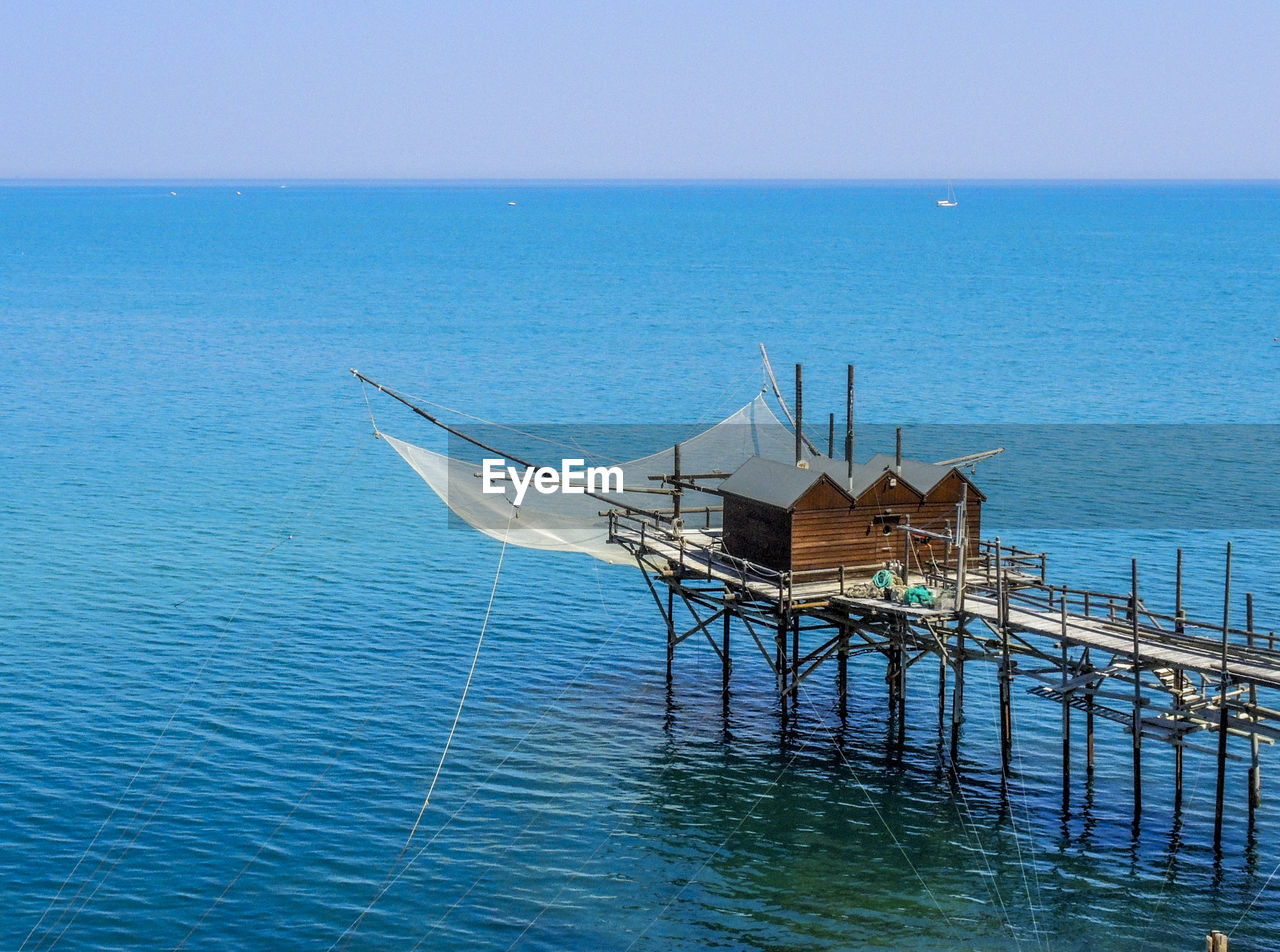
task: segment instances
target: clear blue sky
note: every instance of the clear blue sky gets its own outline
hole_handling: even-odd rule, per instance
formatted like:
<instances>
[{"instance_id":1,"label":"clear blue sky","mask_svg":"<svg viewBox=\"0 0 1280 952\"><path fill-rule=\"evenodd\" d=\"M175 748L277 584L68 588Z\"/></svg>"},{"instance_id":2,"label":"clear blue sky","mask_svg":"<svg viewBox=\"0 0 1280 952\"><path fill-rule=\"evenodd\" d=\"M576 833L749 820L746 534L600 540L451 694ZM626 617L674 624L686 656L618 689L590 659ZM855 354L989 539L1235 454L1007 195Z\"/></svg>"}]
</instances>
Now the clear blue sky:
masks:
<instances>
[{"instance_id":1,"label":"clear blue sky","mask_svg":"<svg viewBox=\"0 0 1280 952\"><path fill-rule=\"evenodd\" d=\"M634 2L392 2L10 0L0 5L0 177L519 178L1280 178L1280 1L1226 2L979 0L972 2Z\"/></svg>"}]
</instances>

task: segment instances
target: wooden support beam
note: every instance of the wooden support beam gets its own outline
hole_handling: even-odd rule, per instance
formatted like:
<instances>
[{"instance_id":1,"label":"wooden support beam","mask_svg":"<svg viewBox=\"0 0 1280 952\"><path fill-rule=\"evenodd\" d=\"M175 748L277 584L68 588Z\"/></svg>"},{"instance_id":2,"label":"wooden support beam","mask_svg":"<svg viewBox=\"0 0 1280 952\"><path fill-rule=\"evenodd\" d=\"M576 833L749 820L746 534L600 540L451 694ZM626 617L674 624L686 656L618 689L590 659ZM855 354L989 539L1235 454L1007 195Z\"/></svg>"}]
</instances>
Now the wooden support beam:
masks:
<instances>
[{"instance_id":1,"label":"wooden support beam","mask_svg":"<svg viewBox=\"0 0 1280 952\"><path fill-rule=\"evenodd\" d=\"M1086 776L1091 781L1094 773L1095 763L1094 707L1095 703L1093 692L1088 692L1086 699ZM1084 652L1084 663L1088 669L1092 670L1090 650L1087 646Z\"/></svg>"},{"instance_id":2,"label":"wooden support beam","mask_svg":"<svg viewBox=\"0 0 1280 952\"><path fill-rule=\"evenodd\" d=\"M1001 649L1001 661L999 675L999 704L1000 708L1002 776L1007 778L1011 770L1012 738L1011 707L1011 683L1012 675L1009 642L1008 611L1008 595L1003 565L999 557L1000 541L997 537L995 550L996 566L997 613L997 623Z\"/></svg>"},{"instance_id":3,"label":"wooden support beam","mask_svg":"<svg viewBox=\"0 0 1280 952\"><path fill-rule=\"evenodd\" d=\"M792 624L792 661L791 702L793 709L798 708L798 701L801 659L799 642L800 636L800 615L795 615Z\"/></svg>"},{"instance_id":4,"label":"wooden support beam","mask_svg":"<svg viewBox=\"0 0 1280 952\"><path fill-rule=\"evenodd\" d=\"M1183 550L1178 547L1176 555L1175 580L1175 611L1174 632L1180 635L1184 632L1184 617L1182 590ZM1176 744L1175 749L1175 795L1174 806L1175 812L1180 812L1183 800L1184 750L1183 744ZM1185 709L1184 696L1184 672L1180 669L1175 669L1174 674L1177 693L1176 706L1180 712Z\"/></svg>"},{"instance_id":5,"label":"wooden support beam","mask_svg":"<svg viewBox=\"0 0 1280 952\"><path fill-rule=\"evenodd\" d=\"M669 585L667 595L667 608L666 612L667 624L666 676L668 687L671 685L673 676L673 660L676 643L676 635L674 623L674 587Z\"/></svg>"},{"instance_id":6,"label":"wooden support beam","mask_svg":"<svg viewBox=\"0 0 1280 952\"><path fill-rule=\"evenodd\" d=\"M898 663L898 650L894 638L895 632L890 628L889 637L889 643L885 651L886 663L885 681L887 686L887 695L886 699L888 716L891 720L897 712L896 693L898 681L896 668Z\"/></svg>"},{"instance_id":7,"label":"wooden support beam","mask_svg":"<svg viewBox=\"0 0 1280 952\"><path fill-rule=\"evenodd\" d=\"M838 685L840 718L843 725L847 720L848 681L847 676L849 649L849 637L847 624L842 624L840 630L838 656Z\"/></svg>"},{"instance_id":8,"label":"wooden support beam","mask_svg":"<svg viewBox=\"0 0 1280 952\"><path fill-rule=\"evenodd\" d=\"M1184 753L1184 745L1179 743L1175 746L1174 791L1174 808L1176 812L1181 810L1183 797ZM1174 668L1173 673L1175 688L1175 712L1181 721L1186 708L1184 697L1185 691L1184 683L1185 675L1183 670L1179 668Z\"/></svg>"},{"instance_id":9,"label":"wooden support beam","mask_svg":"<svg viewBox=\"0 0 1280 952\"><path fill-rule=\"evenodd\" d=\"M941 744L945 735L947 672L948 661L945 640L939 638L938 645L939 676L938 689L938 725L939 743Z\"/></svg>"},{"instance_id":10,"label":"wooden support beam","mask_svg":"<svg viewBox=\"0 0 1280 952\"><path fill-rule=\"evenodd\" d=\"M1060 620L1063 639L1061 643L1061 673L1063 690L1062 715L1062 762L1063 806L1064 812L1069 808L1071 763L1070 750L1070 714L1071 708L1066 692L1066 687L1069 671L1069 658L1066 640L1067 626L1067 599L1066 601L1065 585L1060 603Z\"/></svg>"},{"instance_id":11,"label":"wooden support beam","mask_svg":"<svg viewBox=\"0 0 1280 952\"><path fill-rule=\"evenodd\" d=\"M787 682L787 662L786 639L787 631L790 626L788 613L782 612L778 617L775 639L777 657L776 668L778 680L778 690L780 705L781 726L785 733L788 723L788 706L786 694Z\"/></svg>"},{"instance_id":12,"label":"wooden support beam","mask_svg":"<svg viewBox=\"0 0 1280 952\"><path fill-rule=\"evenodd\" d=\"M1131 572L1130 615L1132 638L1132 669L1134 684L1132 733L1133 737L1133 782L1135 823L1140 817L1142 810L1141 737L1142 707L1141 688L1141 668L1138 599L1138 576L1137 561L1135 557L1131 562Z\"/></svg>"},{"instance_id":13,"label":"wooden support beam","mask_svg":"<svg viewBox=\"0 0 1280 952\"><path fill-rule=\"evenodd\" d=\"M908 633L908 624L904 618L899 629L899 645L897 649L897 664L896 673L898 682L896 690L897 704L897 725L898 743L900 747L905 744L907 673L909 665L905 660L906 651L905 640Z\"/></svg>"},{"instance_id":14,"label":"wooden support beam","mask_svg":"<svg viewBox=\"0 0 1280 952\"><path fill-rule=\"evenodd\" d=\"M952 698L950 755L954 770L958 765L958 749L963 718L963 705L965 662L965 630L962 622L956 633L956 652L954 658L954 672Z\"/></svg>"},{"instance_id":15,"label":"wooden support beam","mask_svg":"<svg viewBox=\"0 0 1280 952\"><path fill-rule=\"evenodd\" d=\"M1259 755L1259 733L1255 730L1250 734L1251 746L1251 764L1249 774L1248 815L1250 829L1255 825L1255 813L1261 802L1261 781ZM1247 644L1251 650L1254 646L1254 606L1252 593L1246 593L1246 620ZM1249 717L1256 725L1258 717L1256 684L1249 683Z\"/></svg>"},{"instance_id":16,"label":"wooden support beam","mask_svg":"<svg viewBox=\"0 0 1280 952\"><path fill-rule=\"evenodd\" d=\"M730 653L731 611L733 596L727 591L724 596L724 603L721 658L722 662L722 701L727 714L729 703L729 692L731 668Z\"/></svg>"}]
</instances>

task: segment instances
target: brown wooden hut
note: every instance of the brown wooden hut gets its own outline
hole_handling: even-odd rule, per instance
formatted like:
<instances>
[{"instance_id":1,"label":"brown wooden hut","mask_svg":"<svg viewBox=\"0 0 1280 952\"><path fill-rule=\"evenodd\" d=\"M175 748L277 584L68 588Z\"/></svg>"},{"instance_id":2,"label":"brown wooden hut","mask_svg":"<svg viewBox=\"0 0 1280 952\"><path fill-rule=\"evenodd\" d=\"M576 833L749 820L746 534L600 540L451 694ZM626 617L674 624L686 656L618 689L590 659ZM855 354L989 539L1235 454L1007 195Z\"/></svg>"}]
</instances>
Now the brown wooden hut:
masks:
<instances>
[{"instance_id":1,"label":"brown wooden hut","mask_svg":"<svg viewBox=\"0 0 1280 952\"><path fill-rule=\"evenodd\" d=\"M850 481L846 463L818 457L807 469L755 456L720 484L724 507L723 542L726 553L777 569L798 572L822 569L875 567L907 558L912 570L954 559L955 552L944 542L925 535L897 531L904 524L940 534L955 533L956 510L963 494L966 500L966 530L971 554L975 554L980 528L980 509L985 497L958 468L880 455L863 464L856 464Z\"/></svg>"}]
</instances>

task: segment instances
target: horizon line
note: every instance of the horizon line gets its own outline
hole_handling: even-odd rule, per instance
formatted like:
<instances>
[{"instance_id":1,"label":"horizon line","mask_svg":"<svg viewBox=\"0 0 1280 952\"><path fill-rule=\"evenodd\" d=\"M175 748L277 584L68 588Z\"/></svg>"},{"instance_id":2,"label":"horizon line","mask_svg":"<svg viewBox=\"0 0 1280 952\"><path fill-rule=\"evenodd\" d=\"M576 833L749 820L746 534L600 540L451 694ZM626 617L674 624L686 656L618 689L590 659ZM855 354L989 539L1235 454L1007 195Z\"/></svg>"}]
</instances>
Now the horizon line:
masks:
<instances>
[{"instance_id":1,"label":"horizon line","mask_svg":"<svg viewBox=\"0 0 1280 952\"><path fill-rule=\"evenodd\" d=\"M1280 184L1280 177L974 177L970 178L874 177L845 178L831 177L412 177L362 177L216 176L128 177L91 176L87 177L0 177L0 187L117 186L179 185L196 186L252 185L355 186L551 187L558 186L728 186L764 185L809 187L865 185L934 186L943 183L970 185L1265 185Z\"/></svg>"}]
</instances>

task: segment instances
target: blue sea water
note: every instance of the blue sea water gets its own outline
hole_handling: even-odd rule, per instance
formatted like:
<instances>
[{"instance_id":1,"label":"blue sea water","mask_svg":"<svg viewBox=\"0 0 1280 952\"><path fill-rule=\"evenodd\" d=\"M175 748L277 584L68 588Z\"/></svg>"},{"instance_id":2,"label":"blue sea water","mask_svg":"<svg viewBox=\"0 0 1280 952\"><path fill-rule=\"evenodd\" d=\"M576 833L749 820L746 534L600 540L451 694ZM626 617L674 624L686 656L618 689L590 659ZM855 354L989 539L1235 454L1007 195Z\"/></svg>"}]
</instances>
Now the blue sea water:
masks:
<instances>
[{"instance_id":1,"label":"blue sea water","mask_svg":"<svg viewBox=\"0 0 1280 952\"><path fill-rule=\"evenodd\" d=\"M448 736L494 583L500 545L462 529L370 427L433 446L427 425L346 373L351 366L408 393L496 420L553 423L714 422L759 392L761 341L780 371L804 360L807 408L841 408L845 362L857 363L860 420L966 426L983 439L1069 424L1208 425L1225 434L1197 484L1223 497L1191 518L1167 518L1189 465L1178 439L1150 439L1122 482L1097 477L1113 427L1061 457L1055 491L1093 484L1099 505L1083 520L1042 504L1044 487L1001 460L978 472L1001 487L984 512L986 533L1049 554L1055 580L1122 591L1134 555L1152 592L1169 595L1175 549L1184 548L1192 611L1220 618L1223 546L1235 541L1234 618L1253 591L1262 630L1280 628L1280 561L1267 517L1236 512L1240 484L1267 506L1280 416L1280 186L974 183L948 211L920 185L135 185L0 188L0 726L0 944L7 948L740 949L1193 949L1210 927L1232 931L1232 950L1280 948L1280 760L1263 747L1264 805L1248 830L1244 761L1230 764L1224 855L1212 853L1213 757L1189 752L1185 807L1172 811L1170 749L1148 744L1142 822L1133 826L1128 735L1103 722L1093 784L1078 772L1067 808L1060 798L1057 707L1016 692L1014 780L1001 792L992 682L971 684L958 788L942 774L929 672L911 681L905 749L891 746L881 660L858 658L849 728L833 727L834 675L810 680L794 734L782 736L764 660L740 637L729 718L719 706L719 661L707 646L682 645L667 692L662 624L638 573L574 556L507 550L466 706L422 822L406 845Z\"/></svg>"}]
</instances>

